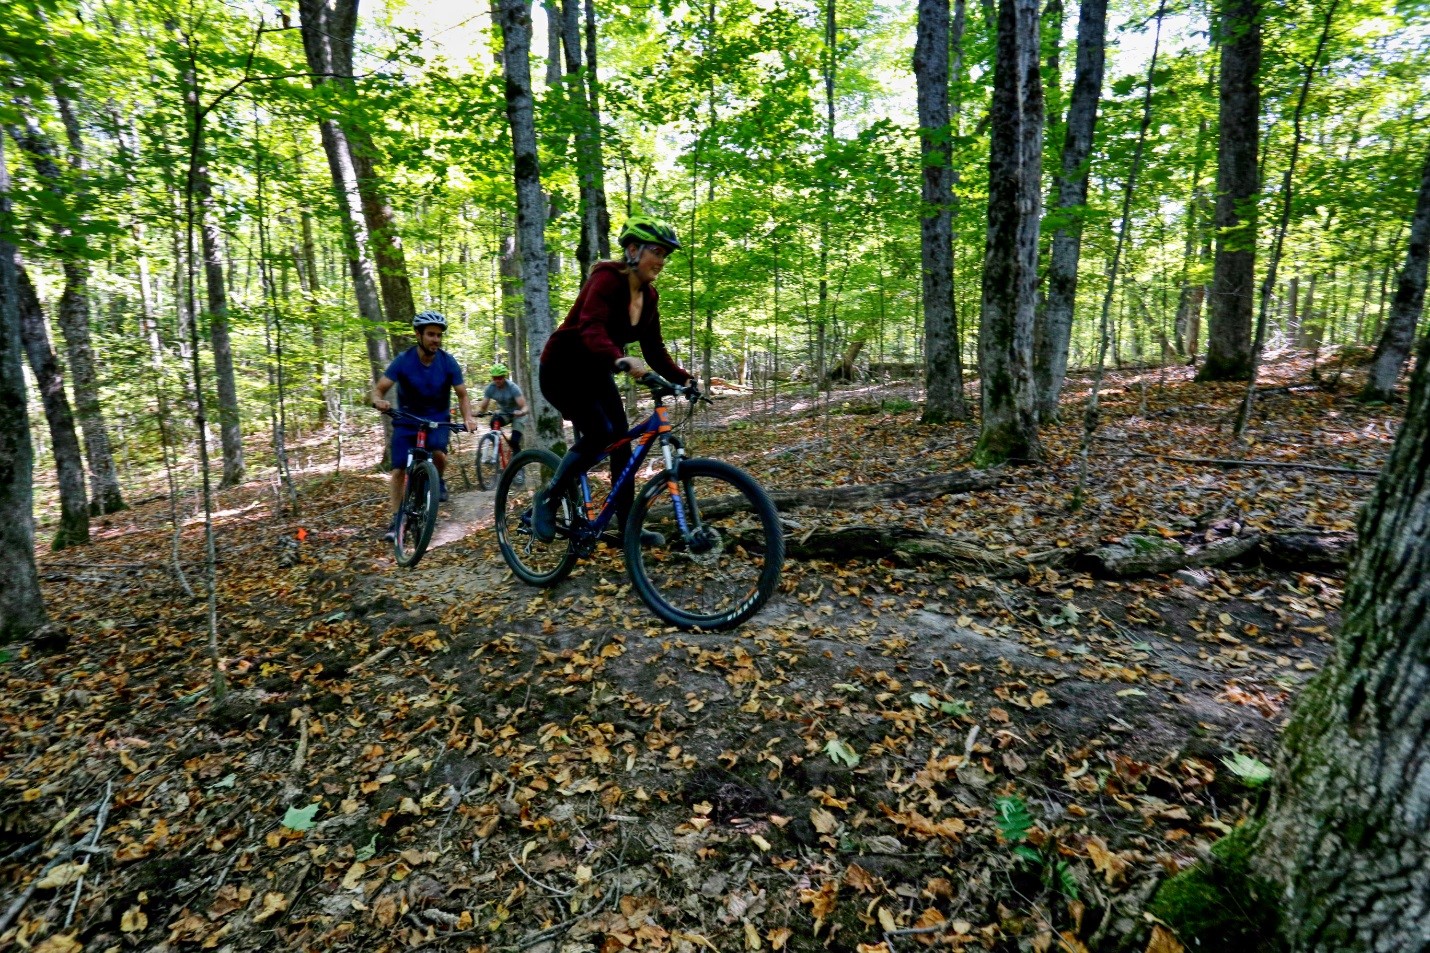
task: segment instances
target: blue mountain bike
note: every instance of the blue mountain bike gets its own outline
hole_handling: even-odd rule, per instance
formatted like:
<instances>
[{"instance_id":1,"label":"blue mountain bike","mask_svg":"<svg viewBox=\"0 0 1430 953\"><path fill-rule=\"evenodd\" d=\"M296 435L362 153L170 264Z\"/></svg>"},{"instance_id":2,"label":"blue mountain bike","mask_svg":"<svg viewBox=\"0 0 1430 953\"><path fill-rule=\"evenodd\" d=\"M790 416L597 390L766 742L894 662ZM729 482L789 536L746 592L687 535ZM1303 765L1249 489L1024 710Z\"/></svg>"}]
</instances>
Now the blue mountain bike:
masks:
<instances>
[{"instance_id":1,"label":"blue mountain bike","mask_svg":"<svg viewBox=\"0 0 1430 953\"><path fill-rule=\"evenodd\" d=\"M745 472L718 460L688 458L672 427L662 398L680 396L692 402L700 398L697 388L678 386L652 373L640 379L656 399L653 414L604 451L597 463L623 444L632 444L632 461L617 478L598 512L584 472L558 504L556 537L550 544L539 541L531 526L534 497L548 484L560 461L551 451L530 448L515 455L501 477L495 494L495 519L501 553L515 575L534 586L550 587L567 577L578 559L592 555L614 515L616 492L637 474L653 446L659 445L664 464L637 494L623 534L626 568L637 592L656 615L678 628L718 630L736 627L757 612L777 589L784 557L784 540L776 509L760 485ZM642 546L642 530L653 531L662 542Z\"/></svg>"}]
</instances>

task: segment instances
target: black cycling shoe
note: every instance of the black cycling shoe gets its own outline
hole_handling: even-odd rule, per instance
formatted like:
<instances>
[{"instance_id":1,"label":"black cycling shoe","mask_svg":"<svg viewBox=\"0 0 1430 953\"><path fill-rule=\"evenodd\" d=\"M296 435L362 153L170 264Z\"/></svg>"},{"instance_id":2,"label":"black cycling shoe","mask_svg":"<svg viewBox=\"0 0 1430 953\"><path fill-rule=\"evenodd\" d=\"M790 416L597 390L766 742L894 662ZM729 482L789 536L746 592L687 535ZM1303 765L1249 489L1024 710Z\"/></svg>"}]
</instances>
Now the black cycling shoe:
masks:
<instances>
[{"instance_id":1,"label":"black cycling shoe","mask_svg":"<svg viewBox=\"0 0 1430 953\"><path fill-rule=\"evenodd\" d=\"M390 542L395 541L400 518L400 514L395 516L388 528L383 535L384 541Z\"/></svg>"},{"instance_id":2,"label":"black cycling shoe","mask_svg":"<svg viewBox=\"0 0 1430 953\"><path fill-rule=\"evenodd\" d=\"M537 494L533 502L531 525L533 535L541 542L548 543L554 540L556 533L556 510L559 503L559 496L551 492L550 486Z\"/></svg>"},{"instance_id":3,"label":"black cycling shoe","mask_svg":"<svg viewBox=\"0 0 1430 953\"><path fill-rule=\"evenodd\" d=\"M643 529L640 534L641 547L645 548L660 547L666 545L666 537L661 533L653 530ZM616 547L624 547L624 532L612 529L602 534L602 539Z\"/></svg>"},{"instance_id":4,"label":"black cycling shoe","mask_svg":"<svg viewBox=\"0 0 1430 953\"><path fill-rule=\"evenodd\" d=\"M439 497L439 502L444 503L448 502L448 491L444 480L439 480L439 486L440 490Z\"/></svg>"}]
</instances>

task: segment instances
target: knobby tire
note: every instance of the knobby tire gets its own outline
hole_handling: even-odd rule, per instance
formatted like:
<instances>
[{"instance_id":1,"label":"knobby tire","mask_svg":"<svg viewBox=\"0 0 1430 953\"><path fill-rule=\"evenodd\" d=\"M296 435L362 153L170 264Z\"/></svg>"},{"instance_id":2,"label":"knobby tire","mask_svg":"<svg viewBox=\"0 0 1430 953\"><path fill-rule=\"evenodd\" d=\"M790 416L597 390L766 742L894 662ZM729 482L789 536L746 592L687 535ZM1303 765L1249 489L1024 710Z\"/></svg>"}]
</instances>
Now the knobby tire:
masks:
<instances>
[{"instance_id":1,"label":"knobby tire","mask_svg":"<svg viewBox=\"0 0 1430 953\"><path fill-rule=\"evenodd\" d=\"M427 549L434 531L439 503L439 477L435 464L430 460L423 460L408 472L393 548L398 565L407 568L415 566Z\"/></svg>"},{"instance_id":2,"label":"knobby tire","mask_svg":"<svg viewBox=\"0 0 1430 953\"><path fill-rule=\"evenodd\" d=\"M575 491L570 491L557 514L557 536L549 543L543 543L535 537L530 525L530 512L536 496L548 483L560 462L554 453L540 449L528 449L514 455L497 482L494 510L499 545L503 558L516 576L529 584L542 587L553 586L569 574L577 562L577 548L570 532L570 520L579 511Z\"/></svg>"}]
</instances>

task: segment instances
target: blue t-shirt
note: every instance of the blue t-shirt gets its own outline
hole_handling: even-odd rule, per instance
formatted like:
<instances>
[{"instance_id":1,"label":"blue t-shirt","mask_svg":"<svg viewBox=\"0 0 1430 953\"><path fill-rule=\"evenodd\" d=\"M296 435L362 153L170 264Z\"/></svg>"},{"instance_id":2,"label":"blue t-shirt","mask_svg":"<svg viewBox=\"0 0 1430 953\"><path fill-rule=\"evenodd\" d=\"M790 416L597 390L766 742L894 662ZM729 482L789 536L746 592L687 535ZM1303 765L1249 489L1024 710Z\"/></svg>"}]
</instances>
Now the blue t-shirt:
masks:
<instances>
[{"instance_id":1,"label":"blue t-shirt","mask_svg":"<svg viewBox=\"0 0 1430 953\"><path fill-rule=\"evenodd\" d=\"M446 421L450 419L451 388L464 384L463 375L459 364L448 352L439 349L431 365L424 365L419 355L419 350L415 345L394 359L384 373L387 378L395 382L398 388L398 404L402 410L428 420Z\"/></svg>"}]
</instances>

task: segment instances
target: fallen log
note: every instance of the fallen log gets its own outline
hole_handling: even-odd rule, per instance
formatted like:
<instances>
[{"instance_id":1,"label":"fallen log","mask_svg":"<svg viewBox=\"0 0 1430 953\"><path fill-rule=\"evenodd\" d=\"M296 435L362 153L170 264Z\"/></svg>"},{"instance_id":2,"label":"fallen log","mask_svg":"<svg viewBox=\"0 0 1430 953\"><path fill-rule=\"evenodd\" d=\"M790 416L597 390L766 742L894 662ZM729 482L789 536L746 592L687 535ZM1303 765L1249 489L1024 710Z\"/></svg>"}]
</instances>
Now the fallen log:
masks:
<instances>
[{"instance_id":1,"label":"fallen log","mask_svg":"<svg viewBox=\"0 0 1430 953\"><path fill-rule=\"evenodd\" d=\"M1280 568L1311 571L1337 571L1347 568L1353 555L1356 542L1356 534L1348 532L1332 532L1322 533L1307 531L1275 534L1267 538L1263 545L1263 558L1267 564Z\"/></svg>"},{"instance_id":2,"label":"fallen log","mask_svg":"<svg viewBox=\"0 0 1430 953\"><path fill-rule=\"evenodd\" d=\"M1120 452L1098 452L1095 456L1148 458L1165 461L1230 468L1248 467L1255 468L1270 468L1299 469L1359 476L1379 476L1380 470L1340 467L1289 461L1278 461L1259 459L1231 459L1186 457L1154 452L1122 451Z\"/></svg>"},{"instance_id":3,"label":"fallen log","mask_svg":"<svg viewBox=\"0 0 1430 953\"><path fill-rule=\"evenodd\" d=\"M828 529L818 529L786 536L786 556L797 559L888 559L902 566L915 566L931 563L950 565L966 572L1001 579L1026 579L1031 571L1027 562L943 535L898 525L850 525Z\"/></svg>"},{"instance_id":4,"label":"fallen log","mask_svg":"<svg viewBox=\"0 0 1430 953\"><path fill-rule=\"evenodd\" d=\"M1003 477L999 471L957 471L910 479L865 485L766 491L778 510L786 510L802 507L830 509L864 506L886 501L897 501L909 503L925 503L953 493L990 489L1002 483Z\"/></svg>"},{"instance_id":5,"label":"fallen log","mask_svg":"<svg viewBox=\"0 0 1430 953\"><path fill-rule=\"evenodd\" d=\"M1081 568L1103 578L1131 578L1169 573L1180 569L1199 568L1221 564L1248 554L1261 543L1261 534L1251 533L1212 541L1202 546L1187 547L1174 540L1157 537L1132 534L1124 537L1116 543L1099 547L1082 555L1078 562Z\"/></svg>"}]
</instances>

